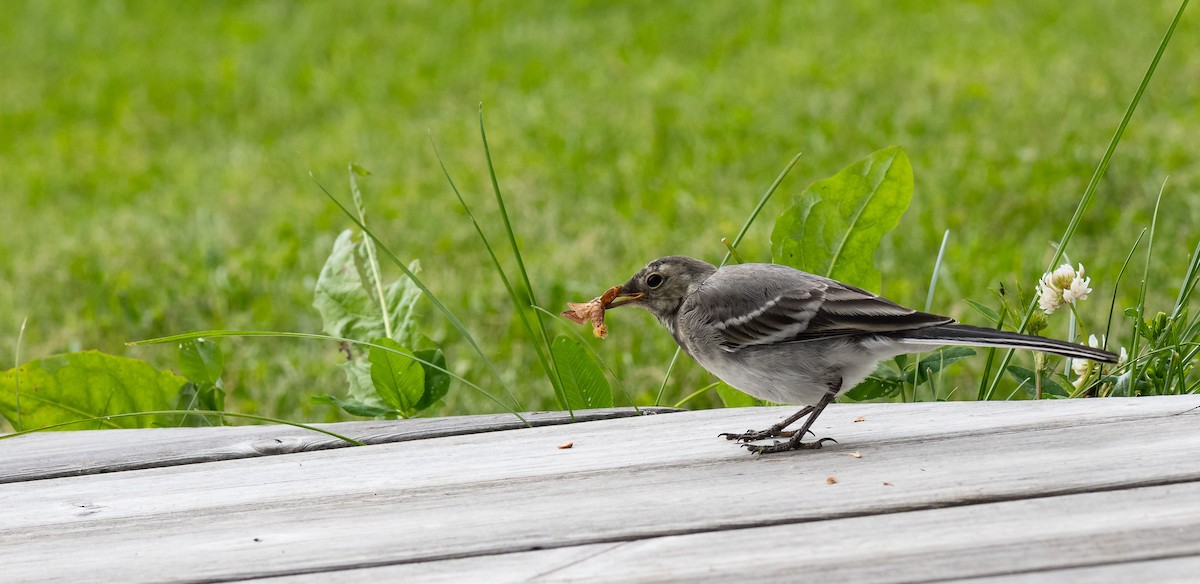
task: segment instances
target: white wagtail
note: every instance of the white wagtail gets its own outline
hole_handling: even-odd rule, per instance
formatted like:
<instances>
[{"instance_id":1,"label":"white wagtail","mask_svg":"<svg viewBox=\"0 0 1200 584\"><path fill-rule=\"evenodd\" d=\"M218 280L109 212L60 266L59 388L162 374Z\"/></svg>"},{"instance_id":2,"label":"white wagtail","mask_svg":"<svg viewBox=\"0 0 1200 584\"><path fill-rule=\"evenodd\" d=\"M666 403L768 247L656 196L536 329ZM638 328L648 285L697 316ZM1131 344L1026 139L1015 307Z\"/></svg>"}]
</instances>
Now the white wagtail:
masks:
<instances>
[{"instance_id":1,"label":"white wagtail","mask_svg":"<svg viewBox=\"0 0 1200 584\"><path fill-rule=\"evenodd\" d=\"M1068 342L959 324L951 318L908 309L870 292L833 280L775 264L744 264L719 267L689 257L671 256L653 260L621 287L620 295L608 307L633 306L646 309L666 327L683 350L709 371L728 384L755 397L775 403L806 404L806 408L765 430L721 435L741 442L756 453L819 448L829 437L805 443L802 438L828 404L871 374L880 360L906 353L925 351L945 345L1020 348L1114 364L1118 357L1110 352ZM791 437L788 441L763 446L746 443L774 437ZM784 429L807 414L807 421L793 433Z\"/></svg>"}]
</instances>

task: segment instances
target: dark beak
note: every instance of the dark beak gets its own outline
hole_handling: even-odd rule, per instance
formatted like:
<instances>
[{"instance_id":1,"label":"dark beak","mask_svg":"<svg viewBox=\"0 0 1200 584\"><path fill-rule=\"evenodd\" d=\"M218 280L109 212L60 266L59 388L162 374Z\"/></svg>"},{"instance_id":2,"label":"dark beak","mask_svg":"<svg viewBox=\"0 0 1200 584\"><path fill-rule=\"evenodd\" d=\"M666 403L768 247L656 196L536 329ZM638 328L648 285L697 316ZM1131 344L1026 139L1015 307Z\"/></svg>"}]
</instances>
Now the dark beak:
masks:
<instances>
[{"instance_id":1,"label":"dark beak","mask_svg":"<svg viewBox=\"0 0 1200 584\"><path fill-rule=\"evenodd\" d=\"M615 308L638 301L645 297L645 293L636 289L638 288L632 281L622 286L620 291L612 302L607 305L607 309Z\"/></svg>"}]
</instances>

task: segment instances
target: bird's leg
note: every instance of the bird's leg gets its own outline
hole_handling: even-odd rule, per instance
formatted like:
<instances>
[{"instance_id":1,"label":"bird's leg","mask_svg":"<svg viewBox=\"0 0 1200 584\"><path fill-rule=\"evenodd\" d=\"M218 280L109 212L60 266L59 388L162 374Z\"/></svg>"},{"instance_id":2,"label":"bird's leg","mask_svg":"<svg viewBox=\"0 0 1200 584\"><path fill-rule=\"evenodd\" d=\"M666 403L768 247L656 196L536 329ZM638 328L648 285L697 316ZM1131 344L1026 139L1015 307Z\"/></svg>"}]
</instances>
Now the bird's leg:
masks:
<instances>
[{"instance_id":1,"label":"bird's leg","mask_svg":"<svg viewBox=\"0 0 1200 584\"><path fill-rule=\"evenodd\" d=\"M834 400L842 383L839 378L836 383L831 385L829 390L815 407L801 428L793 433L790 439L786 442L775 441L772 445L765 446L749 444L744 445L754 454L764 454L799 449L820 449L825 441L837 442L831 438L821 438L812 442L803 442L802 439L816 419L822 413L826 406Z\"/></svg>"},{"instance_id":2,"label":"bird's leg","mask_svg":"<svg viewBox=\"0 0 1200 584\"><path fill-rule=\"evenodd\" d=\"M719 435L729 440L736 440L740 442L750 442L763 439L777 437L792 437L795 432L783 430L788 426L794 423L801 418L813 412L815 408L812 406L807 406L791 416L765 430L749 430L741 434L727 433L723 433Z\"/></svg>"}]
</instances>

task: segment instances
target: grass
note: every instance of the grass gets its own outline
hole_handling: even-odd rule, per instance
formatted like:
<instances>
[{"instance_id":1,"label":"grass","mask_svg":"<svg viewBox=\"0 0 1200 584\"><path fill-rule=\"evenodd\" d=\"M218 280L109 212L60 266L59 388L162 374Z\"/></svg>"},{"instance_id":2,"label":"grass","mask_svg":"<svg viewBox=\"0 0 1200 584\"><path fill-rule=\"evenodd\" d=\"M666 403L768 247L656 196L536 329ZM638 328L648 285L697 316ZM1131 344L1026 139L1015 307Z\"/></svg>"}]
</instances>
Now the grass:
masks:
<instances>
[{"instance_id":1,"label":"grass","mask_svg":"<svg viewBox=\"0 0 1200 584\"><path fill-rule=\"evenodd\" d=\"M505 236L478 134L476 106L484 101L493 164L524 256L532 294L547 308L594 296L659 255L681 253L718 261L762 192L798 150L803 156L738 250L747 261L768 259L767 232L792 193L882 146L900 143L912 159L917 187L912 207L878 254L886 296L909 306L922 306L943 232L950 230L932 310L984 325L963 299L992 303L991 287L1033 289L1178 4L901 2L703 4L668 2L637 4L495 2L454 9L440 3L294 4L289 3L11 2L0 29L0 172L0 328L0 354L15 355L20 324L28 316L21 355L26 358L91 347L174 367L173 351L124 347L124 341L206 329L319 331L310 290L344 218L307 179L310 170L341 195L345 165L355 161L373 172L361 182L374 230L402 260L422 259L425 283L463 320L526 408L558 407L506 292L428 146L431 132L450 173L492 242ZM1192 50L1200 21L1187 13L1067 250L1086 265L1098 294L1079 308L1088 323L1104 322L1111 299L1106 297L1141 229L1149 227L1160 184L1169 176L1147 278L1147 314L1171 310L1198 236L1200 178L1194 159L1195 128L1200 127L1200 55ZM226 385L230 410L303 420L339 419L334 409L309 404L309 395L341 390L336 346L285 340L227 340ZM652 403L675 345L647 314L612 314L610 339L593 344L640 403ZM461 333L425 303L424 333L445 346L452 371L480 383L494 382ZM670 404L711 383L712 377L683 357L662 397ZM945 372L940 393L975 394L983 356ZM497 411L495 405L457 384L440 414ZM1117 312L1138 302L1137 283L1119 289ZM1064 336L1066 320L1055 318L1046 334ZM499 246L499 258L513 274L515 259ZM1003 379L996 395L1007 395L1015 384ZM710 392L688 404L717 403Z\"/></svg>"}]
</instances>

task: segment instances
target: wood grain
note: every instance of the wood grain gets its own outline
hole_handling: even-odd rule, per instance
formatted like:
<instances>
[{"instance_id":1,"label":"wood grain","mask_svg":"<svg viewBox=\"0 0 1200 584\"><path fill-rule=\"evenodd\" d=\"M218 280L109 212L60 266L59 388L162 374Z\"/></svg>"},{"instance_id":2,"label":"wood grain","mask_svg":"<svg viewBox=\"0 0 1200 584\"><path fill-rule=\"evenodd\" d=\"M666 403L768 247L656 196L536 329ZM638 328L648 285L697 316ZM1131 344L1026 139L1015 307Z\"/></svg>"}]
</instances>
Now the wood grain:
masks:
<instances>
[{"instance_id":1,"label":"wood grain","mask_svg":"<svg viewBox=\"0 0 1200 584\"><path fill-rule=\"evenodd\" d=\"M431 581L476 570L490 581L547 580L779 579L810 573L832 581L887 581L1008 576L1190 558L1200 547L1200 430L1200 396L1039 402L835 405L819 420L817 434L840 440L821 450L754 458L716 433L765 426L792 410L783 407L701 411L484 434L467 434L399 443L0 485L0 551L7 575L25 582L79 577L128 581L226 581L273 577L374 581L404 576Z\"/></svg>"},{"instance_id":2,"label":"wood grain","mask_svg":"<svg viewBox=\"0 0 1200 584\"><path fill-rule=\"evenodd\" d=\"M207 428L163 428L132 430L105 430L37 433L0 441L0 484L12 482L162 467L348 447L348 443L324 434L286 425L260 425ZM371 445L456 435L518 429L526 427L511 413L457 417L353 422L312 425ZM575 421L584 422L639 415L629 407L576 411ZM565 412L530 412L522 414L532 427L572 423L571 415ZM640 408L646 415L680 411L671 408Z\"/></svg>"},{"instance_id":3,"label":"wood grain","mask_svg":"<svg viewBox=\"0 0 1200 584\"><path fill-rule=\"evenodd\" d=\"M1099 582L1164 581L1174 577L1194 583L1200 561L1200 504L1187 501L1200 496L1200 485L1193 483L1181 486L1156 487L1024 500L652 538L557 549L404 564L336 572L339 582L419 581L424 582L505 581L509 582L752 581L806 581L859 583L964 579L979 575L989 582L1054 581ZM316 583L329 578L328 572L270 579L284 584ZM497 581L496 573L509 578Z\"/></svg>"}]
</instances>

